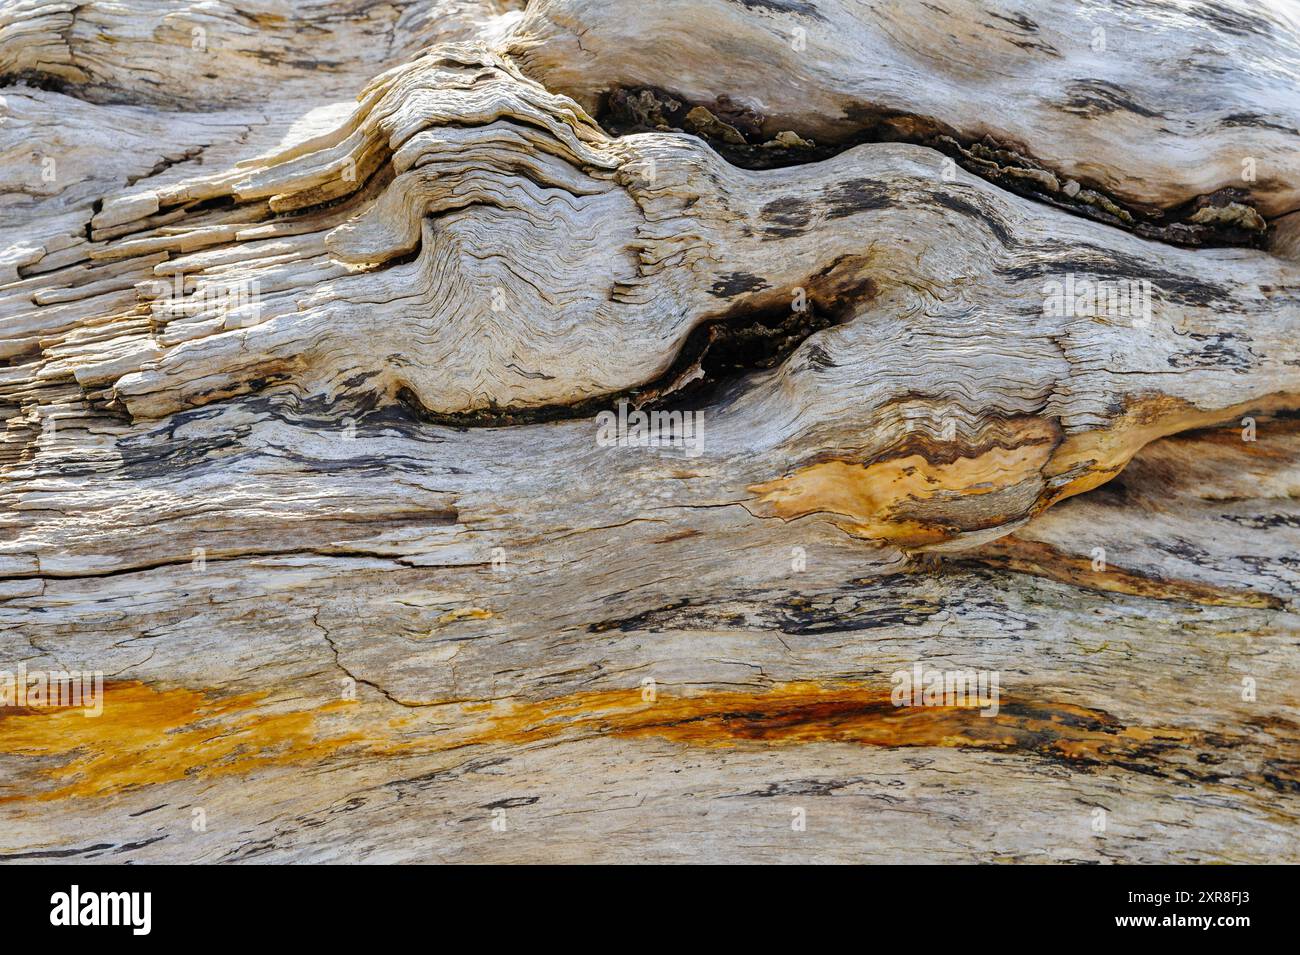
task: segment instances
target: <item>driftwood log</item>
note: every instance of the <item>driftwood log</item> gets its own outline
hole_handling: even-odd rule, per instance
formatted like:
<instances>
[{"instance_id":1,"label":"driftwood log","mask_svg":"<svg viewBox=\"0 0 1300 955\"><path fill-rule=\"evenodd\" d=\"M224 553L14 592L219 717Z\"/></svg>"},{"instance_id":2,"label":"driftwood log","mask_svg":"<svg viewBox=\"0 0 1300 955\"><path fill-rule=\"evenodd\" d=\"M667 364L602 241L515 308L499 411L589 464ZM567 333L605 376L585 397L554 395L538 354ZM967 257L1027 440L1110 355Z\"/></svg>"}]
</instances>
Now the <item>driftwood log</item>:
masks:
<instances>
[{"instance_id":1,"label":"driftwood log","mask_svg":"<svg viewBox=\"0 0 1300 955\"><path fill-rule=\"evenodd\" d=\"M1292 2L711 0L230 0L214 3L0 0L0 695L0 859L119 862L370 861L1112 862L1300 861L1300 88L1300 11ZM103 674L94 712L31 695L32 674ZM962 701L898 698L902 676L977 675L981 692Z\"/></svg>"}]
</instances>

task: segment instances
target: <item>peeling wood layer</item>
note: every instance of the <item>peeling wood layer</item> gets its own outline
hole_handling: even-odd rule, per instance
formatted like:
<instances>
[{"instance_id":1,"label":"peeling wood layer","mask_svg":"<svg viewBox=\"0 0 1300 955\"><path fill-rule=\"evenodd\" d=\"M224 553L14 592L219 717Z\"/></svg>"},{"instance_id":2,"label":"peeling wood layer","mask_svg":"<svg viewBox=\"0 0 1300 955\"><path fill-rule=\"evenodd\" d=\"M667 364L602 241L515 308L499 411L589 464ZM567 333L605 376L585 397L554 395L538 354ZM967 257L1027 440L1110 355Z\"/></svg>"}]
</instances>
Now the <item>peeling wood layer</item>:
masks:
<instances>
[{"instance_id":1,"label":"peeling wood layer","mask_svg":"<svg viewBox=\"0 0 1300 955\"><path fill-rule=\"evenodd\" d=\"M1057 174L1032 157L1018 153L987 134L979 141L960 142L957 131L927 118L856 108L851 113L862 126L856 134L822 146L788 129L766 139L764 116L734 104L726 95L692 107L667 92L653 88L617 89L604 93L599 116L603 125L616 135L680 129L701 137L731 162L748 169L779 168L822 161L858 144L878 142L904 142L927 146L944 154L968 171L1010 191L1134 233L1148 239L1187 246L1244 245L1263 247L1269 226L1252 205L1247 188L1229 186L1195 198L1174 209L1144 208Z\"/></svg>"}]
</instances>

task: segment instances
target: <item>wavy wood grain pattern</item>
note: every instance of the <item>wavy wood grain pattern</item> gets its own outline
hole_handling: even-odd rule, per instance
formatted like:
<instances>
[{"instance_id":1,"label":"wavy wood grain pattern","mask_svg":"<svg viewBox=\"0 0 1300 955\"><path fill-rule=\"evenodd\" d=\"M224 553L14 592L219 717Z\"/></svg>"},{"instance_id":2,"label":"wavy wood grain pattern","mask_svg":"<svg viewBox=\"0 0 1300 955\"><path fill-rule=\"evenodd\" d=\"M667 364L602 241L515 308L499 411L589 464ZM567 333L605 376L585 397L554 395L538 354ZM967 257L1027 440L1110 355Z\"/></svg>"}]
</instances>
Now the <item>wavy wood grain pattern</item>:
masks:
<instances>
[{"instance_id":1,"label":"wavy wood grain pattern","mask_svg":"<svg viewBox=\"0 0 1300 955\"><path fill-rule=\"evenodd\" d=\"M427 0L122 4L0 0L0 675L102 674L94 715L28 692L0 707L0 858L28 861L430 861L1057 862L1298 861L1300 493L1300 96L1295 69L1300 19L1293 3L848 2L844 0ZM976 677L975 696L899 697L899 679L936 672ZM660 447L606 441L639 418L682 439Z\"/></svg>"}]
</instances>

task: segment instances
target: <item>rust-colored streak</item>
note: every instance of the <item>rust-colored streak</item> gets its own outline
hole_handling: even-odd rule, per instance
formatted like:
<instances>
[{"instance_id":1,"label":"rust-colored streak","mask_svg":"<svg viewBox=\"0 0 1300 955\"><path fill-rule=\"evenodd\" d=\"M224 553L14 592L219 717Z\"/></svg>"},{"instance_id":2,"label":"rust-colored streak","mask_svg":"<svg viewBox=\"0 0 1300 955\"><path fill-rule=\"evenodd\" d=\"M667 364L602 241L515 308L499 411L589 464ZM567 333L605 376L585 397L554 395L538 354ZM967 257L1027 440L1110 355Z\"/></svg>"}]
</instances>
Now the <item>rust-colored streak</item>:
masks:
<instances>
[{"instance_id":1,"label":"rust-colored streak","mask_svg":"<svg viewBox=\"0 0 1300 955\"><path fill-rule=\"evenodd\" d=\"M517 743L553 736L561 727L585 735L605 735L623 738L655 737L691 745L734 746L751 743L773 744L840 743L887 747L960 747L1022 751L1048 756L1096 761L1115 756L1135 757L1165 745L1183 745L1195 739L1193 732L1171 729L1148 731L1127 729L1105 713L1067 704L1039 704L1003 697L996 715L982 716L980 704L961 706L894 706L888 686L837 685L793 681L760 693L734 691L682 697L660 697L654 703L628 703L630 692L586 694L518 706L478 739Z\"/></svg>"},{"instance_id":2,"label":"rust-colored streak","mask_svg":"<svg viewBox=\"0 0 1300 955\"><path fill-rule=\"evenodd\" d=\"M894 706L888 684L784 682L762 692L725 691L643 700L640 688L579 693L542 701L512 703L459 703L405 711L397 718L385 705L328 701L311 708L272 703L258 693L224 696L186 688L163 689L132 682L106 685L102 716L89 719L76 710L10 710L0 717L0 753L36 758L32 782L10 786L0 802L96 797L178 780L251 775L270 768L312 765L346 753L369 759L431 755L480 746L518 747L540 742L601 738L656 739L697 747L785 746L815 743L886 747L951 747L1010 752L1085 766L1111 766L1182 778L1213 779L1197 759L1204 751L1232 752L1245 740L1213 737L1192 729L1126 726L1100 710L1002 695L996 715L982 715L979 702L963 706ZM1300 787L1295 766L1276 764L1248 779L1274 786ZM1296 742L1295 726L1285 732L1288 747Z\"/></svg>"},{"instance_id":3,"label":"rust-colored streak","mask_svg":"<svg viewBox=\"0 0 1300 955\"><path fill-rule=\"evenodd\" d=\"M1189 580L1155 578L1111 565L1104 570L1094 570L1091 557L1066 553L1047 543L1010 535L973 551L968 561L996 568L1052 579L1083 588L1159 599L1187 601L1205 605L1269 609L1281 609L1286 605L1280 597L1262 592L1229 589Z\"/></svg>"},{"instance_id":4,"label":"rust-colored streak","mask_svg":"<svg viewBox=\"0 0 1300 955\"><path fill-rule=\"evenodd\" d=\"M560 738L660 739L684 745L709 747L782 746L819 743L885 747L947 747L1015 753L1081 767L1108 767L1185 780L1216 782L1234 777L1252 786L1287 791L1300 787L1300 766L1292 760L1265 758L1247 765L1239 759L1243 747L1258 741L1253 732L1239 737L1210 734L1192 728L1128 726L1101 710L1002 694L996 715L984 715L979 704L960 706L894 706L888 685L790 682L757 693L733 691L684 696L660 695L654 703L640 700L639 689L578 694L540 702L515 704L467 737L463 743L517 745ZM1280 750L1293 751L1300 742L1300 727L1287 723L1269 729Z\"/></svg>"},{"instance_id":5,"label":"rust-colored streak","mask_svg":"<svg viewBox=\"0 0 1300 955\"><path fill-rule=\"evenodd\" d=\"M55 785L38 791L9 791L0 796L0 803L32 797L43 800L112 794L139 785L169 782L192 776L244 775L266 765L315 761L362 737L349 732L318 736L328 713L350 704L337 701L306 710L279 710L261 705L264 694L242 694L217 698L190 688L159 689L134 681L104 683L102 715L87 718L79 708L0 710L0 752L60 760L41 774Z\"/></svg>"}]
</instances>

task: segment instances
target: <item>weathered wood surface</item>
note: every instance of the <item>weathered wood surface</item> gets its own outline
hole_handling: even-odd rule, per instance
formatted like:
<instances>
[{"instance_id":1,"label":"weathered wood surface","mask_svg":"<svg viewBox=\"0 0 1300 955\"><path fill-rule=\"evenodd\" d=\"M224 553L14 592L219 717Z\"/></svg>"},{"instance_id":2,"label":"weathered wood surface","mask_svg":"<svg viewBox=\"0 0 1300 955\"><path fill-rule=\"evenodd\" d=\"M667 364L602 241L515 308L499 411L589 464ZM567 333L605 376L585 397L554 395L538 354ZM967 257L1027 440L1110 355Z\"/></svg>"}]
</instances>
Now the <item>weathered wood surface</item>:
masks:
<instances>
[{"instance_id":1,"label":"weathered wood surface","mask_svg":"<svg viewBox=\"0 0 1300 955\"><path fill-rule=\"evenodd\" d=\"M39 706L0 708L0 852L5 858L116 861L1297 861L1300 765L1296 592L1300 579L1300 258L1296 9L1290 4L1149 5L561 0L393 3L80 4L0 1L0 417L0 670L104 672L103 714ZM894 706L890 675L917 666L998 674L1000 706ZM701 414L698 447L602 447L597 416L621 405ZM1051 308L1046 288L1066 281L1151 285L1146 310Z\"/></svg>"}]
</instances>

